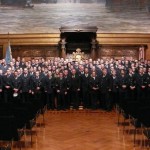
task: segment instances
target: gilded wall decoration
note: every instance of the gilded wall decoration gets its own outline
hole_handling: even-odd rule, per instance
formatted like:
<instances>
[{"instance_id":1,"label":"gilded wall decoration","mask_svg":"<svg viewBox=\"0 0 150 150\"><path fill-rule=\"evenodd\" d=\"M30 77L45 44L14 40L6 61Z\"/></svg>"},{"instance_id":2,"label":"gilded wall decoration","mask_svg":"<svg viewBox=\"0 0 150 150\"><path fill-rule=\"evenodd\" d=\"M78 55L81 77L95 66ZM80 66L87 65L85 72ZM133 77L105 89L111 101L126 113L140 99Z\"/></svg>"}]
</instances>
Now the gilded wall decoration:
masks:
<instances>
[{"instance_id":1,"label":"gilded wall decoration","mask_svg":"<svg viewBox=\"0 0 150 150\"><path fill-rule=\"evenodd\" d=\"M136 59L138 58L138 46L130 46L126 45L128 46L105 46L99 47L101 48L97 51L99 51L98 53L99 57L108 58L112 57L116 58L125 57L132 57Z\"/></svg>"},{"instance_id":2,"label":"gilded wall decoration","mask_svg":"<svg viewBox=\"0 0 150 150\"><path fill-rule=\"evenodd\" d=\"M12 46L12 54L14 58L19 57L17 56L23 57L28 59L32 57L32 58L34 57L38 58L39 57L47 58L48 57L57 57L58 55L58 51L57 47L53 46L52 47L50 46L30 46L32 45L28 46L25 46L21 45L23 46Z\"/></svg>"},{"instance_id":3,"label":"gilded wall decoration","mask_svg":"<svg viewBox=\"0 0 150 150\"><path fill-rule=\"evenodd\" d=\"M4 58L3 57L3 46L0 46L0 59Z\"/></svg>"}]
</instances>

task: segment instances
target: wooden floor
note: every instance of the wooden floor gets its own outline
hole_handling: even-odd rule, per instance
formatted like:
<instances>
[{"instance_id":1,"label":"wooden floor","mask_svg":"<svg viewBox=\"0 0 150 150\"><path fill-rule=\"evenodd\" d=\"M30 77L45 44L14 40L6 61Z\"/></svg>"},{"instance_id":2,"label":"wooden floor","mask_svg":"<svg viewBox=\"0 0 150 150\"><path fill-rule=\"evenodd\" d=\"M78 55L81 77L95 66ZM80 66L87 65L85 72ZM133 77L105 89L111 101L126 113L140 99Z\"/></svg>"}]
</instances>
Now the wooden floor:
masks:
<instances>
[{"instance_id":1,"label":"wooden floor","mask_svg":"<svg viewBox=\"0 0 150 150\"><path fill-rule=\"evenodd\" d=\"M35 131L37 131L37 137L35 133L33 136L33 144L31 148L31 145L27 142L26 142L26 146L21 149L28 150L136 150L134 149L139 150L143 149L139 146L134 147L133 144L133 134L128 135L128 134L123 135L122 128L123 130L122 126L118 127L117 124L117 117L115 111L111 112L97 111L93 112L82 110L78 111L70 111L66 112L62 111L61 112L53 111L47 111L45 114L45 126L34 128ZM42 120L42 116L40 116L38 121L41 122ZM29 141L29 134L26 138L26 141L28 141Z\"/></svg>"}]
</instances>

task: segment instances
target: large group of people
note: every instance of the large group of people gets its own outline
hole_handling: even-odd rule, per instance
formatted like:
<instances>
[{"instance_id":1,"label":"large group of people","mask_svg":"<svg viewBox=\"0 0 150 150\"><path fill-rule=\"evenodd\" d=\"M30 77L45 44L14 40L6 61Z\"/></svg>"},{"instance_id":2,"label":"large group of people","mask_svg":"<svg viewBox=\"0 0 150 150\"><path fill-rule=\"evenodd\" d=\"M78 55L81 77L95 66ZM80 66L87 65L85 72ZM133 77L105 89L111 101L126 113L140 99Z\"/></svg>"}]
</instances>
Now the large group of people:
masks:
<instances>
[{"instance_id":1,"label":"large group of people","mask_svg":"<svg viewBox=\"0 0 150 150\"><path fill-rule=\"evenodd\" d=\"M78 61L56 57L52 59L36 58L27 61L23 58L17 57L19 58L13 59L8 65L4 59L0 60L0 102L6 103L11 102L17 102L15 103L24 102L28 102L32 100L40 100L43 105L47 105L47 109L58 110L63 110L70 109L71 105L74 109L78 109L81 105L86 109L103 109L109 112L113 107L115 103L121 103L132 100L141 102L145 102L150 100L150 61L144 60L128 60L123 57L118 60L112 59L99 59L95 60L89 59Z\"/></svg>"}]
</instances>

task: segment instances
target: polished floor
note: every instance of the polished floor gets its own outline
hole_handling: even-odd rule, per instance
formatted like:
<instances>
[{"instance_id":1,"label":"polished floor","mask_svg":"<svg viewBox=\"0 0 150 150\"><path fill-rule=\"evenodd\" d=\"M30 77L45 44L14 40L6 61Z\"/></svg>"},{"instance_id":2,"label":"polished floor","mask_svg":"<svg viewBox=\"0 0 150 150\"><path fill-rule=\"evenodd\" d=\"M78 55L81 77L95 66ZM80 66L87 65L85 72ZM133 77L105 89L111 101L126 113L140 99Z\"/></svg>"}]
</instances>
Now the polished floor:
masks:
<instances>
[{"instance_id":1,"label":"polished floor","mask_svg":"<svg viewBox=\"0 0 150 150\"><path fill-rule=\"evenodd\" d=\"M59 28L62 26L98 26L98 33L150 33L150 27L149 29L150 21L150 14L145 7L141 8L140 6L135 6L133 7L129 5L122 5L114 7L106 7L104 1L98 3L68 3L46 4L35 4L33 9L28 8L16 7L6 7L0 6L0 34L15 33L60 33Z\"/></svg>"},{"instance_id":2,"label":"polished floor","mask_svg":"<svg viewBox=\"0 0 150 150\"><path fill-rule=\"evenodd\" d=\"M45 126L38 126L32 130L38 133L33 135L33 142L32 147L28 141L30 141L29 134L26 138L26 142L25 147L23 146L22 150L142 150L140 144L137 144L134 148L133 143L133 136L131 133L130 135L126 133L123 136L122 126L118 127L117 124L117 117L115 111L111 112L105 112L100 110L96 111L89 111L82 110L78 111L58 111L60 112L54 111L49 111L45 113ZM37 119L40 124L43 120L42 116ZM139 134L136 140L140 140ZM24 138L23 136L22 140L23 142ZM15 150L18 149L14 147Z\"/></svg>"}]
</instances>

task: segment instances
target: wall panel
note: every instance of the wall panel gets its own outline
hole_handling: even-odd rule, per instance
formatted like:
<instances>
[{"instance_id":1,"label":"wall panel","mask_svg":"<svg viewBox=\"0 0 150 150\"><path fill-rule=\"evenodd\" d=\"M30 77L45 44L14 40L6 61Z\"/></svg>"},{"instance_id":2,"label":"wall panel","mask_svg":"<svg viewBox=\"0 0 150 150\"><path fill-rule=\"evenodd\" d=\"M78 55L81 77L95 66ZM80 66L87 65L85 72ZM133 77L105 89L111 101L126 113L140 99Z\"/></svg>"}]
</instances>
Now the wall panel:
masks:
<instances>
[{"instance_id":1,"label":"wall panel","mask_svg":"<svg viewBox=\"0 0 150 150\"><path fill-rule=\"evenodd\" d=\"M112 57L117 58L125 57L130 58L138 59L138 52L139 46L133 45L135 46L127 45L102 45L98 50L98 57L105 58L105 57L110 58Z\"/></svg>"},{"instance_id":2,"label":"wall panel","mask_svg":"<svg viewBox=\"0 0 150 150\"><path fill-rule=\"evenodd\" d=\"M12 50L12 54L14 58L17 58L18 56L26 58L30 59L28 58L44 57L42 58L53 57L58 57L59 55L59 51L57 46L40 46L34 45L30 46L26 45L23 45L19 46L11 46Z\"/></svg>"}]
</instances>

